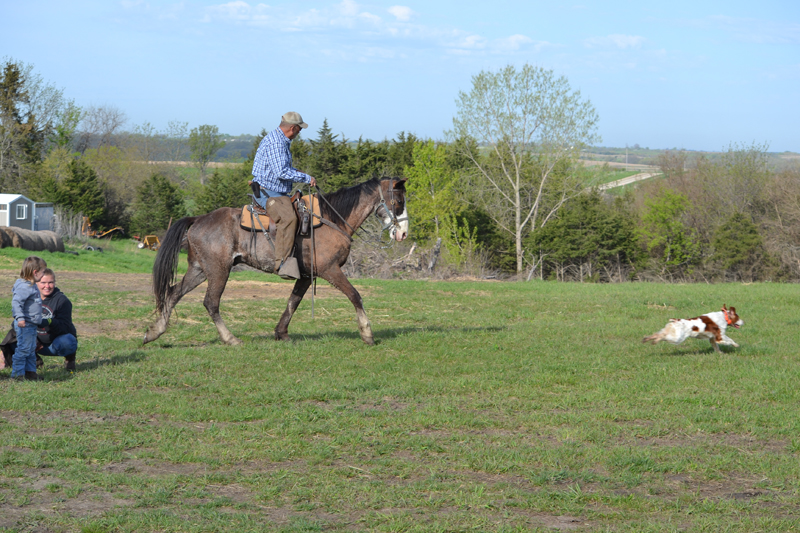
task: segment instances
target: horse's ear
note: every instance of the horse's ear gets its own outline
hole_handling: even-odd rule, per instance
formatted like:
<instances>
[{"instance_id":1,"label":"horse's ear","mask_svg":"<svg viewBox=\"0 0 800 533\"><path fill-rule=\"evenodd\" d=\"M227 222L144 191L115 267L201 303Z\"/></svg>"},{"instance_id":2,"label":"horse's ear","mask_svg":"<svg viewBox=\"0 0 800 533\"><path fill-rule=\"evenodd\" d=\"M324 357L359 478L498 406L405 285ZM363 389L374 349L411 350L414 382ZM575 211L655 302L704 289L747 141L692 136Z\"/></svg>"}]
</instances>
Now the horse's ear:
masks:
<instances>
[{"instance_id":1,"label":"horse's ear","mask_svg":"<svg viewBox=\"0 0 800 533\"><path fill-rule=\"evenodd\" d=\"M407 178L397 178L397 179L393 181L392 185L393 189L400 190L404 190L405 188L405 184L407 180Z\"/></svg>"}]
</instances>

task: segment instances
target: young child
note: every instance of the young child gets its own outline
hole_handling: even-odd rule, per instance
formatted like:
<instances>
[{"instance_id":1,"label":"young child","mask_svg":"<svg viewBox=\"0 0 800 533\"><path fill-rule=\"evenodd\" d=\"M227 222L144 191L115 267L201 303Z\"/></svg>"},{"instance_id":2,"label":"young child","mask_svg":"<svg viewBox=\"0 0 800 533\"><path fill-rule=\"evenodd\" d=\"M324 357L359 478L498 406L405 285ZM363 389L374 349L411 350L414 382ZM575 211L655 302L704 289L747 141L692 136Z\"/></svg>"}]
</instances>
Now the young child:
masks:
<instances>
[{"instance_id":1,"label":"young child","mask_svg":"<svg viewBox=\"0 0 800 533\"><path fill-rule=\"evenodd\" d=\"M24 260L19 278L13 286L12 308L15 332L17 337L17 347L12 360L12 372L11 377L15 379L38 380L36 361L37 328L42 321L42 303L40 293L36 283L41 279L46 265L44 260L36 256L30 256Z\"/></svg>"}]
</instances>

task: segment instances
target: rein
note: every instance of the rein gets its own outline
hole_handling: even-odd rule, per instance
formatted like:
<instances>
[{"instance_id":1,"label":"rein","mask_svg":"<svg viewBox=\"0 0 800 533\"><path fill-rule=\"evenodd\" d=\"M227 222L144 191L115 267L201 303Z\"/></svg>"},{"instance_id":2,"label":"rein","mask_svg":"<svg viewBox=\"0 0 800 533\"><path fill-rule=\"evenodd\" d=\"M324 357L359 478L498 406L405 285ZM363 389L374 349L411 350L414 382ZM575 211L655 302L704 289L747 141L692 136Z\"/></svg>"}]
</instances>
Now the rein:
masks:
<instances>
[{"instance_id":1,"label":"rein","mask_svg":"<svg viewBox=\"0 0 800 533\"><path fill-rule=\"evenodd\" d=\"M382 248L387 248L393 244L392 240L388 245L384 245L380 237L375 238L360 226L354 229L345 219L330 203L324 196L319 186L315 186L318 195L344 223L356 236L358 229L365 235L361 238L366 242L374 241L373 243ZM387 224L381 224L381 233L385 230L391 227L399 227L400 219L387 206L379 183L378 190L381 200L374 209L374 215L379 216L378 211L383 208L388 214L392 221ZM318 219L323 223L339 231L348 237L352 243L353 238L332 222L319 216ZM392 189L391 198L390 202L393 207L396 203L394 197L394 189Z\"/></svg>"}]
</instances>

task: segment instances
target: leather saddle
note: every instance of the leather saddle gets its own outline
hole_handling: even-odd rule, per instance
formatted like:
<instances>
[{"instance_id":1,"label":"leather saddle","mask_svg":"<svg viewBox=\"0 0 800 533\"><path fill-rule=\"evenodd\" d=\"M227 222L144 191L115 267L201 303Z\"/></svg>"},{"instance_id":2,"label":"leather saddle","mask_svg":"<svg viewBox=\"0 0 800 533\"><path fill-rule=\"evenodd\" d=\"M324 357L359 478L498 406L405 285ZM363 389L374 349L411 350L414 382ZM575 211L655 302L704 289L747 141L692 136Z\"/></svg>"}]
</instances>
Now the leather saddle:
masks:
<instances>
[{"instance_id":1,"label":"leather saddle","mask_svg":"<svg viewBox=\"0 0 800 533\"><path fill-rule=\"evenodd\" d=\"M276 227L274 223L267 214L266 210L262 208L255 201L250 204L244 205L241 212L240 225L243 229L250 230L254 229L258 231L267 230L271 236L275 236ZM318 196L314 194L310 196L302 196L301 192L297 191L291 198L298 221L298 232L302 230L302 220L304 214L313 212L312 218L315 228L322 226L320 206Z\"/></svg>"}]
</instances>

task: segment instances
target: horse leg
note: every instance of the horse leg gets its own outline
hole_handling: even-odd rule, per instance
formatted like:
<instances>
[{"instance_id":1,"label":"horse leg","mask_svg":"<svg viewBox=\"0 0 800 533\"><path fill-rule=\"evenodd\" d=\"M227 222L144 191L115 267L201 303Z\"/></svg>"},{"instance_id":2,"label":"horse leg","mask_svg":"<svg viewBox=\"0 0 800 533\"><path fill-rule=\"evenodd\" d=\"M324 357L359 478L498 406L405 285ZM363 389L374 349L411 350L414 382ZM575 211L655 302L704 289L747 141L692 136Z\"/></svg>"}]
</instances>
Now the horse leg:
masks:
<instances>
[{"instance_id":1,"label":"horse leg","mask_svg":"<svg viewBox=\"0 0 800 533\"><path fill-rule=\"evenodd\" d=\"M319 274L320 275L347 296L355 307L359 331L362 339L367 345L375 345L374 340L369 320L363 308L363 304L361 296L349 281L340 268L336 267Z\"/></svg>"},{"instance_id":2,"label":"horse leg","mask_svg":"<svg viewBox=\"0 0 800 533\"><path fill-rule=\"evenodd\" d=\"M163 313L158 318L154 324L145 332L144 344L155 340L159 337L166 331L172 311L183 296L194 289L206 279L206 275L197 264L190 264L187 272L179 283L170 286L169 293Z\"/></svg>"},{"instance_id":3,"label":"horse leg","mask_svg":"<svg viewBox=\"0 0 800 533\"><path fill-rule=\"evenodd\" d=\"M243 342L233 335L227 328L223 321L219 312L219 304L226 285L229 273L226 273L213 279L209 278L208 285L204 299L204 305L213 321L223 342L229 345L239 345Z\"/></svg>"},{"instance_id":4,"label":"horse leg","mask_svg":"<svg viewBox=\"0 0 800 533\"><path fill-rule=\"evenodd\" d=\"M311 278L302 278L296 281L288 301L287 306L280 319L275 329L275 340L289 341L288 330L288 326L293 315L311 284Z\"/></svg>"}]
</instances>

